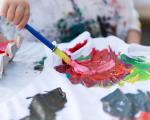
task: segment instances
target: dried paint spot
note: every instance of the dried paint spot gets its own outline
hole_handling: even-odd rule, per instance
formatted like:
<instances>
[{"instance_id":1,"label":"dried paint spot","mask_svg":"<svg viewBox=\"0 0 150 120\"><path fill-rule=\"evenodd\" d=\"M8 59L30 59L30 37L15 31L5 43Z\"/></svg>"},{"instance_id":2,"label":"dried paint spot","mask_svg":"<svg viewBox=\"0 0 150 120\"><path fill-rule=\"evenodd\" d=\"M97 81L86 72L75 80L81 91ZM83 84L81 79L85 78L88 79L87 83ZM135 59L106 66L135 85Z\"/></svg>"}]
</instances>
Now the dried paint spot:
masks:
<instances>
[{"instance_id":1,"label":"dried paint spot","mask_svg":"<svg viewBox=\"0 0 150 120\"><path fill-rule=\"evenodd\" d=\"M136 115L141 111L148 112L150 112L150 92L145 93L139 90L137 94L130 94L132 93L125 94L119 89L116 90L105 97L101 99L101 100L103 104L103 110L107 113L113 116L120 118L128 119L129 118L135 119ZM149 116L150 115L142 113L144 114L141 114L138 120L144 120L140 118L149 117ZM143 119L146 120L150 120L148 119Z\"/></svg>"},{"instance_id":2,"label":"dried paint spot","mask_svg":"<svg viewBox=\"0 0 150 120\"><path fill-rule=\"evenodd\" d=\"M47 58L48 57L43 57L42 60L35 62L34 70L41 71L42 71L44 67L44 63Z\"/></svg>"},{"instance_id":3,"label":"dried paint spot","mask_svg":"<svg viewBox=\"0 0 150 120\"><path fill-rule=\"evenodd\" d=\"M23 119L21 120L55 120L56 114L56 112L62 109L67 101L65 93L60 89L62 88L58 88L45 94L38 94L34 96L30 106L29 108L30 110L30 116Z\"/></svg>"}]
</instances>

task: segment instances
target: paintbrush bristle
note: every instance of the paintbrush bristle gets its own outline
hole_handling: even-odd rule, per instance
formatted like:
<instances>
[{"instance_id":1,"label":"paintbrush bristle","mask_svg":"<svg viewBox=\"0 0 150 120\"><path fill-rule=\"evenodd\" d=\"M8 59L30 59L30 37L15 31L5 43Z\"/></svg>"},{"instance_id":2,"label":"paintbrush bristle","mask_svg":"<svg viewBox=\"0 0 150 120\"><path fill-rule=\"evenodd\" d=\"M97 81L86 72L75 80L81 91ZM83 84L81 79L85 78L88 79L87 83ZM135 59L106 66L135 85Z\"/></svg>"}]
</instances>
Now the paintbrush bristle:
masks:
<instances>
[{"instance_id":1,"label":"paintbrush bristle","mask_svg":"<svg viewBox=\"0 0 150 120\"><path fill-rule=\"evenodd\" d=\"M71 65L71 60L69 56L67 55L62 51L58 48L55 48L53 52L65 62L66 64Z\"/></svg>"}]
</instances>

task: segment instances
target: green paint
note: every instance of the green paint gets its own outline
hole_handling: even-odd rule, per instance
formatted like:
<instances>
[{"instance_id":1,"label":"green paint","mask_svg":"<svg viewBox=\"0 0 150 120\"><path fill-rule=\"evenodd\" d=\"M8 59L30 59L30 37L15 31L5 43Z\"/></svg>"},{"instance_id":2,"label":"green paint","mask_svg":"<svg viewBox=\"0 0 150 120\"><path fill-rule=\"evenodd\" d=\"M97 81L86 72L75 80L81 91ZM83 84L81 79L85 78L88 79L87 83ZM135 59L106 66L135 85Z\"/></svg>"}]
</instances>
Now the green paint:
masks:
<instances>
[{"instance_id":1,"label":"green paint","mask_svg":"<svg viewBox=\"0 0 150 120\"><path fill-rule=\"evenodd\" d=\"M136 82L137 81L141 81L150 80L150 72L146 70L135 68L132 73L125 77L124 81L126 81L132 83Z\"/></svg>"},{"instance_id":2,"label":"green paint","mask_svg":"<svg viewBox=\"0 0 150 120\"><path fill-rule=\"evenodd\" d=\"M138 57L131 58L127 56L124 54L123 53L120 57L122 61L126 64L130 64L132 66L131 69L131 73L125 77L123 81L119 82L119 85L122 86L123 86L125 82L132 83L134 83L138 81L143 81L150 80L150 63L145 62L145 57L140 56Z\"/></svg>"},{"instance_id":3,"label":"green paint","mask_svg":"<svg viewBox=\"0 0 150 120\"><path fill-rule=\"evenodd\" d=\"M69 80L71 76L69 73L68 74L67 72L66 76Z\"/></svg>"},{"instance_id":4,"label":"green paint","mask_svg":"<svg viewBox=\"0 0 150 120\"><path fill-rule=\"evenodd\" d=\"M34 70L41 71L42 71L44 67L44 63L47 58L48 57L43 57L42 60L35 62Z\"/></svg>"},{"instance_id":5,"label":"green paint","mask_svg":"<svg viewBox=\"0 0 150 120\"><path fill-rule=\"evenodd\" d=\"M48 58L47 57L43 57L42 60L35 62L35 64L37 64L44 65L44 61Z\"/></svg>"},{"instance_id":6,"label":"green paint","mask_svg":"<svg viewBox=\"0 0 150 120\"><path fill-rule=\"evenodd\" d=\"M81 55L78 59L77 57L77 61L81 62L81 61L85 60L89 60L90 58L90 56L85 56Z\"/></svg>"},{"instance_id":7,"label":"green paint","mask_svg":"<svg viewBox=\"0 0 150 120\"><path fill-rule=\"evenodd\" d=\"M138 90L136 94L126 93L128 94L123 93L120 89L116 89L116 90L108 95L101 99L101 101L103 104L103 110L107 113L115 117L118 117L118 119L127 120L133 120L136 115L141 111L149 112L150 110L150 92L144 92L140 90ZM145 118L141 120L150 120Z\"/></svg>"},{"instance_id":8,"label":"green paint","mask_svg":"<svg viewBox=\"0 0 150 120\"><path fill-rule=\"evenodd\" d=\"M150 63L148 63L143 60L139 58L138 59L136 58L131 58L127 56L124 54L123 54L120 56L122 61L126 64L130 64L137 68L142 69L150 69Z\"/></svg>"},{"instance_id":9,"label":"green paint","mask_svg":"<svg viewBox=\"0 0 150 120\"><path fill-rule=\"evenodd\" d=\"M42 71L44 66L42 65L36 65L35 67L34 65L34 70L41 71Z\"/></svg>"}]
</instances>

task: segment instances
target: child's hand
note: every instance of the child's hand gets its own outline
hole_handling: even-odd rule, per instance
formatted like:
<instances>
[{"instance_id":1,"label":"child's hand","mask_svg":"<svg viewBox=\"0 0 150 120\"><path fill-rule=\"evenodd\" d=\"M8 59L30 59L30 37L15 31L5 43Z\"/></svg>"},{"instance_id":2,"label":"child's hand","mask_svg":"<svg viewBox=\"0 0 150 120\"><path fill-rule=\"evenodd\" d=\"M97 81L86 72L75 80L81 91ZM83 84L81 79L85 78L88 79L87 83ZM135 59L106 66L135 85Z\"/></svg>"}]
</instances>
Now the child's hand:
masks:
<instances>
[{"instance_id":1,"label":"child's hand","mask_svg":"<svg viewBox=\"0 0 150 120\"><path fill-rule=\"evenodd\" d=\"M3 0L1 12L1 15L5 17L7 20L11 22L15 25L16 25L18 29L20 29L24 28L24 27L28 21L30 13L30 9L29 4L27 0Z\"/></svg>"}]
</instances>

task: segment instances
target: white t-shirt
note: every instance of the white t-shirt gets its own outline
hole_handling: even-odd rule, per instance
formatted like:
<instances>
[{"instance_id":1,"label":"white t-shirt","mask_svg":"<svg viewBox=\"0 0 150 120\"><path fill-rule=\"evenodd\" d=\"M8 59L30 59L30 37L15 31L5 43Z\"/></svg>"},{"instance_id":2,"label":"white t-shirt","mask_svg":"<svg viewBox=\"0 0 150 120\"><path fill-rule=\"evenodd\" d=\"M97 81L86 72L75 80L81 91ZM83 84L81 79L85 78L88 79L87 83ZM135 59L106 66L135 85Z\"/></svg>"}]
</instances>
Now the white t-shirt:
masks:
<instances>
[{"instance_id":1,"label":"white t-shirt","mask_svg":"<svg viewBox=\"0 0 150 120\"><path fill-rule=\"evenodd\" d=\"M111 18L108 22L111 24L116 26L116 36L117 36L123 39L126 37L128 30L133 29L140 31L140 23L138 17L139 17L134 7L134 4L132 0L74 0L80 9L85 19L96 19L97 15L98 16L104 17L103 16ZM29 22L31 24L41 32L48 38L52 38L53 39L57 38L57 33L56 24L59 19L64 18L70 12L74 12L73 6L72 5L71 0L29 0L31 7L31 16ZM25 36L30 36L29 34Z\"/></svg>"},{"instance_id":2,"label":"white t-shirt","mask_svg":"<svg viewBox=\"0 0 150 120\"><path fill-rule=\"evenodd\" d=\"M125 39L128 30L133 29L139 31L141 31L141 25L139 20L139 16L137 12L134 7L134 3L133 0L91 0L87 2L87 0L76 0L78 4L85 16L85 17L90 18L88 17L94 18L98 15L102 16L100 17L106 16L104 17L109 17L111 18L109 22L114 25L116 26L116 35L119 37L123 39ZM82 2L79 1L83 1L84 4L82 4Z\"/></svg>"}]
</instances>

